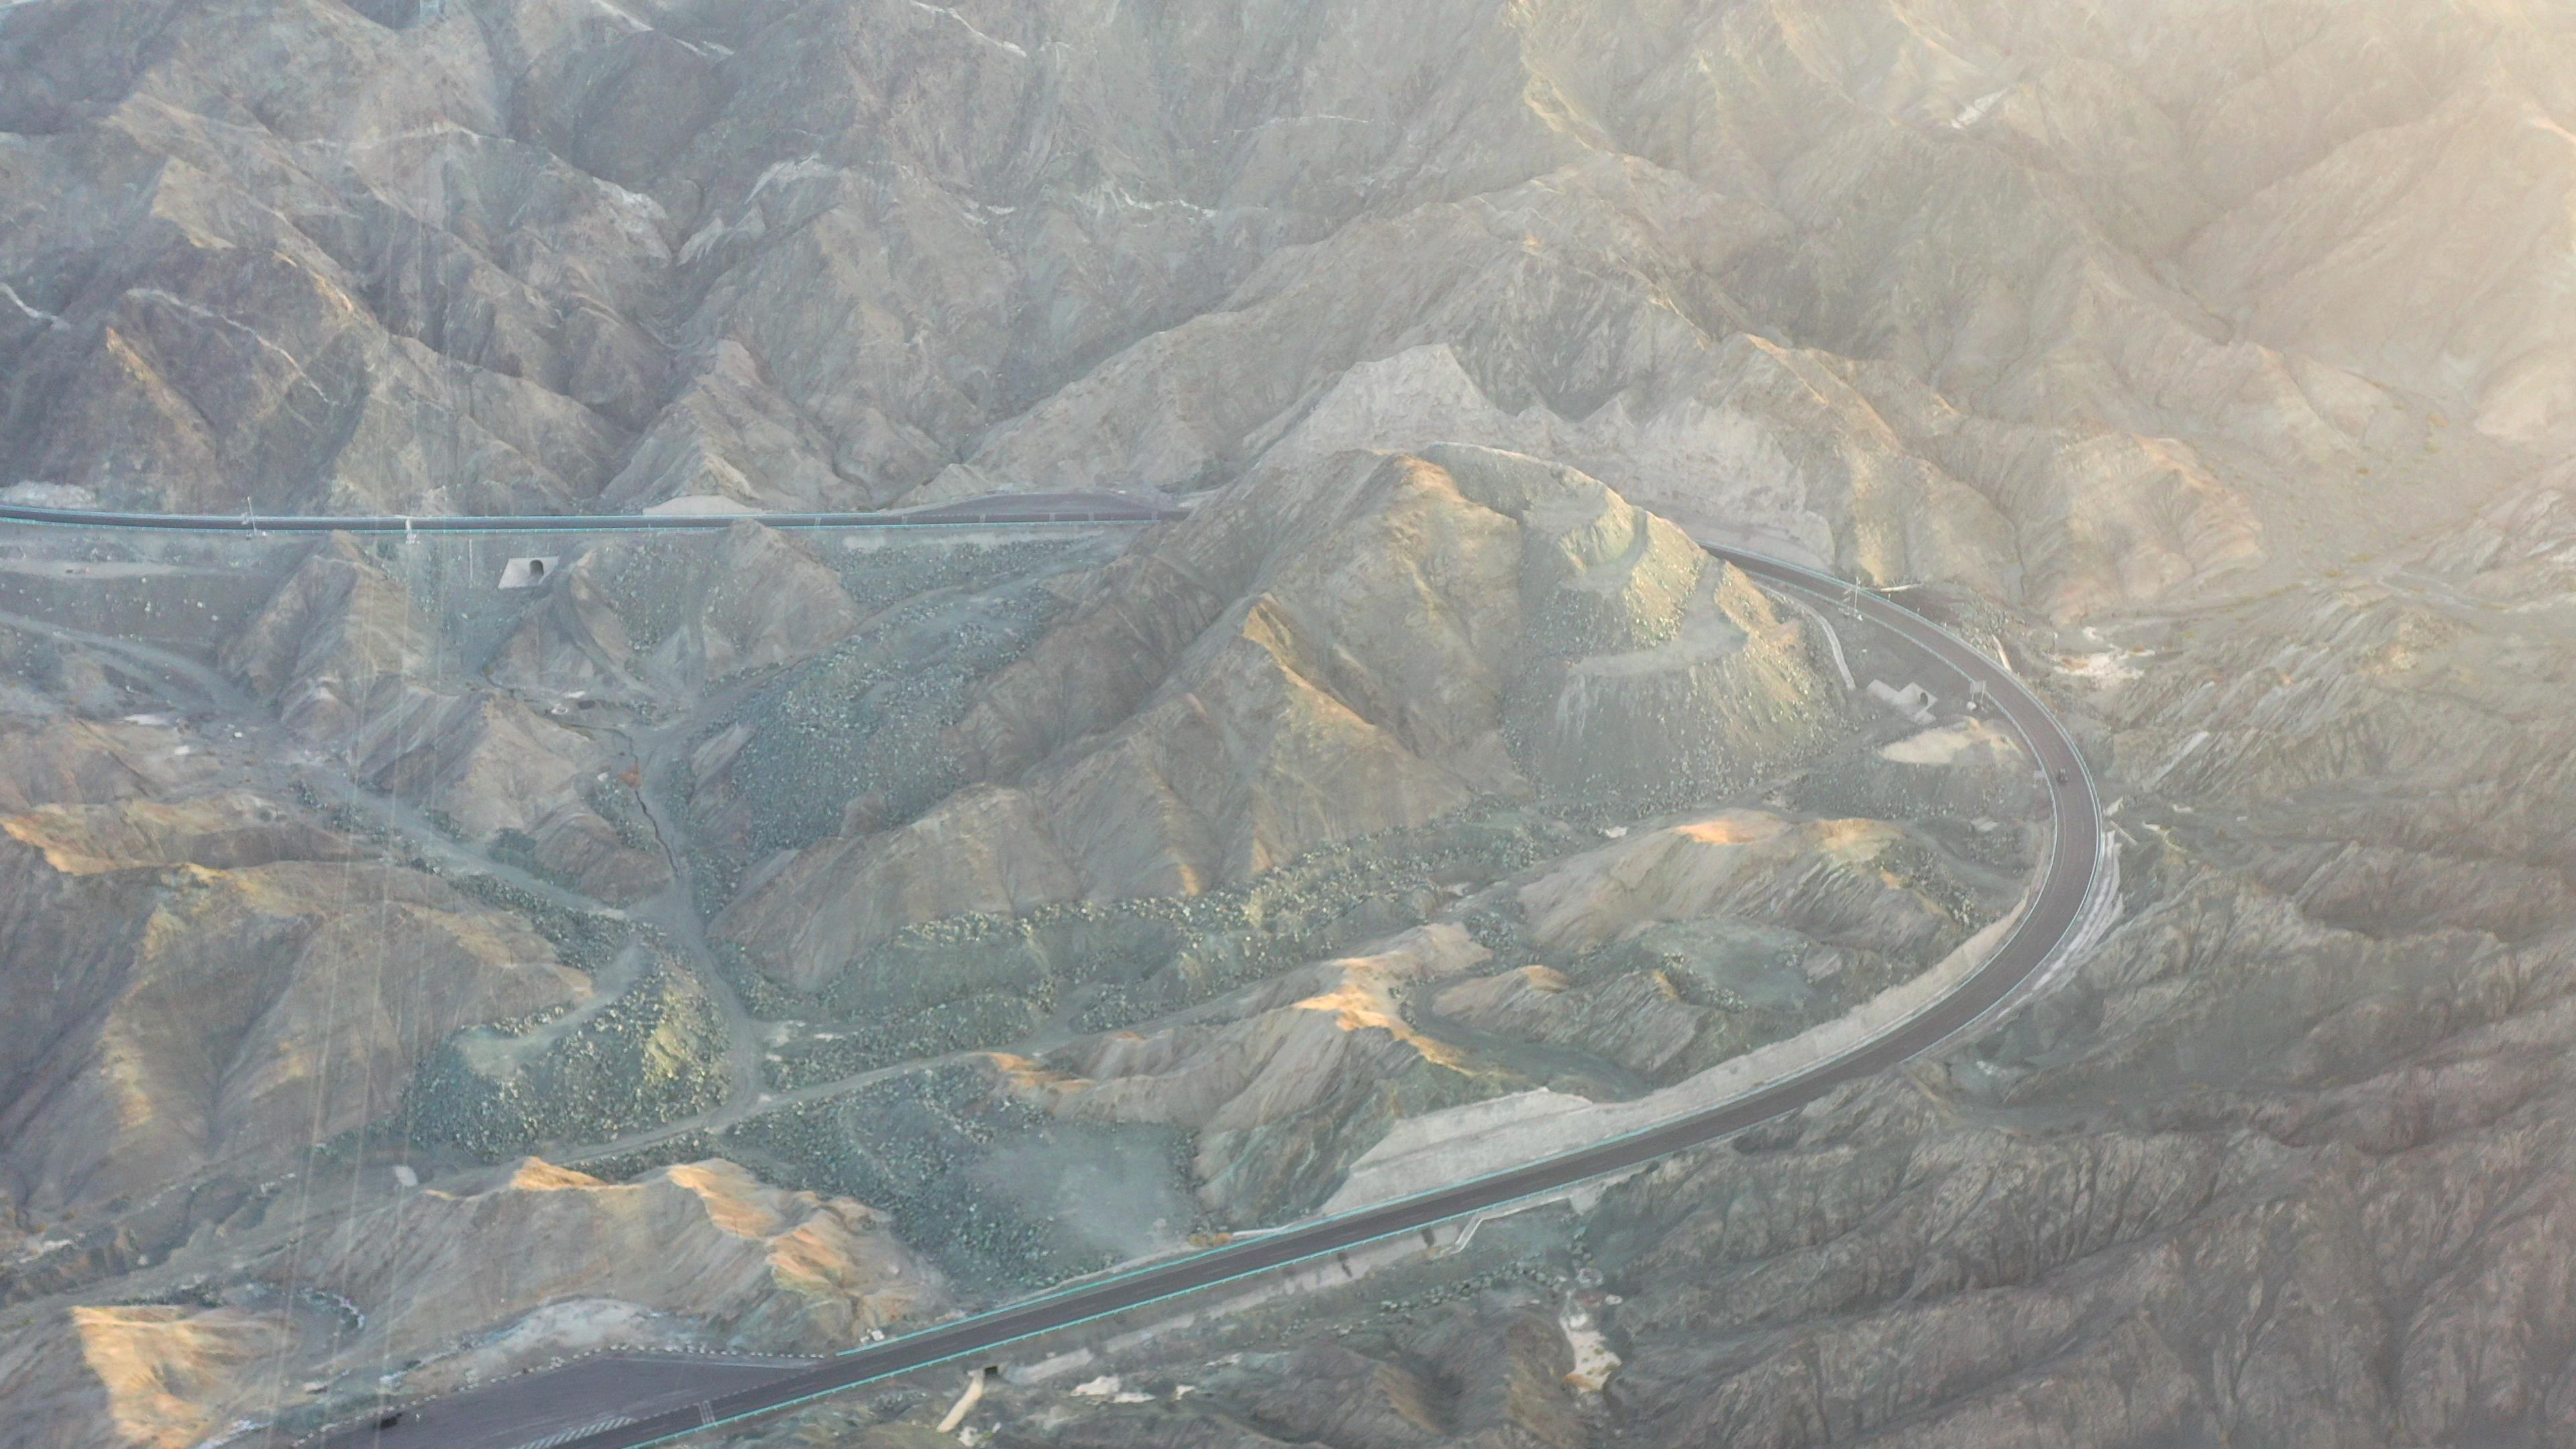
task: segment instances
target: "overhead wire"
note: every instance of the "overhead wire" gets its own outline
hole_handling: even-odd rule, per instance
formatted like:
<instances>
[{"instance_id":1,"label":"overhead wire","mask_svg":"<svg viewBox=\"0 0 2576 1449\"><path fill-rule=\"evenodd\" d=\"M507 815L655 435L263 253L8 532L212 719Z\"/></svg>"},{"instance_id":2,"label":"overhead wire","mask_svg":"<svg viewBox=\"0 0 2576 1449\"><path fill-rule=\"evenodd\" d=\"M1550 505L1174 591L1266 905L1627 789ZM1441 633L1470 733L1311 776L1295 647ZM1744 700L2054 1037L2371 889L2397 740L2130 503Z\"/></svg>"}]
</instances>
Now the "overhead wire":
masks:
<instances>
[{"instance_id":1,"label":"overhead wire","mask_svg":"<svg viewBox=\"0 0 2576 1449\"><path fill-rule=\"evenodd\" d=\"M312 1106L302 1169L297 1178L296 1201L281 1294L285 1328L300 1342L298 1306L314 1284L304 1279L306 1247L313 1228L312 1214L315 1181L323 1170L332 1073L340 1031L340 971L328 971L324 995L323 1027L309 1094ZM286 1407L286 1381L293 1365L302 1358L299 1342L283 1346L273 1378L269 1419L263 1442L278 1444ZM344 919L356 894L354 860L344 855L335 876L338 887L334 919ZM365 705L361 703L357 729L341 741L341 774L351 780L357 779L356 752L365 737ZM307 559L330 545L327 537L313 545Z\"/></svg>"},{"instance_id":2,"label":"overhead wire","mask_svg":"<svg viewBox=\"0 0 2576 1449\"><path fill-rule=\"evenodd\" d=\"M326 1160L336 1058L350 1024L344 1020L341 962L318 961L327 976L322 1034L311 1093L312 1108L283 1287L286 1323L293 1329L303 1300L320 1295L326 1274L349 1287L377 1113L374 1061L360 1064L353 1144L342 1166L347 1175L338 1252L327 1269L318 1238L329 1234L313 1217L318 1179L332 1165ZM401 1045L410 1060L421 1015L388 1003L384 983L393 948L395 845L400 836L396 783L384 787L379 852L346 852L338 863L334 906L315 934L370 941L374 949L366 993L363 1039L350 1043L354 1050ZM411 647L420 622L413 536L407 533L397 546L394 576L399 586L397 627L391 633L393 677L390 691L376 661L360 656L350 661L365 672L355 684L354 717L337 750L339 774L360 799L370 786L367 766L376 741L390 729L393 749L385 767L398 770L408 749L404 736L415 725L434 726L405 714L411 690ZM367 1320L353 1295L333 1295L348 1312L336 1316L319 1358L293 1343L280 1353L272 1380L266 1441L274 1446L283 1432L289 1372L298 1361L327 1370L349 1341L363 1341ZM370 1386L378 1408L386 1401L392 1339L379 1317L377 1362ZM359 876L372 866L376 874L372 919L352 921L366 892ZM388 238L380 269L388 282L403 264L398 236ZM455 410L448 408L447 473L458 468L460 447ZM351 609L365 608L362 579L352 579ZM307 560L332 547L336 534L315 541ZM408 1163L412 1147L406 1123L399 1159ZM357 639L382 638L361 621ZM362 554L354 567L369 568L373 561ZM374 1028L381 1022L388 1028L380 1044ZM365 184L352 172L348 184Z\"/></svg>"},{"instance_id":3,"label":"overhead wire","mask_svg":"<svg viewBox=\"0 0 2576 1449\"><path fill-rule=\"evenodd\" d=\"M403 625L394 633L395 673L392 689L385 691L380 677L370 681L370 689L388 693L387 711L393 734L386 764L399 772L410 748L404 738L422 712L410 710L411 644L421 622L415 585L414 537L407 535L392 543L398 567L392 571L402 590L396 602ZM402 1030L392 1022L399 1010L400 995L389 1006L384 983L396 923L392 895L399 827L395 786L383 788L383 821L380 834L384 856L377 864L375 913L365 932L374 947L369 992L374 1016L386 1019L389 1037L399 1038ZM355 1255L360 1208L373 1154L367 1150L377 1121L374 1069L362 1075L358 1150L349 1166L348 1196L342 1215L338 1276L345 1285L354 1282L350 1267ZM377 1371L371 1382L379 1408L386 1399L391 1337L380 1314ZM427 664L435 678L435 656ZM367 1044L378 1046L371 1030Z\"/></svg>"},{"instance_id":4,"label":"overhead wire","mask_svg":"<svg viewBox=\"0 0 2576 1449\"><path fill-rule=\"evenodd\" d=\"M376 1154L363 1152L352 1170L348 1211L344 1215L340 1273L346 1281L356 1250L364 1179L381 1166L392 1177L394 1166L409 1167L415 1154L414 1118L419 1104L410 1082L422 1060L427 1024L422 982L399 982L389 1002L384 984L395 953L396 913L392 897L396 872L402 868L399 779L381 784L383 859L379 867L377 917L370 932L376 950L370 989L388 1030L384 1046L411 1069L388 1117L390 1163L369 1164ZM403 626L396 635L396 670L390 703L393 731L388 766L399 773L414 749L435 747L424 735L441 727L438 709L413 707L411 651L415 641L423 652L422 670L433 685L442 675L452 610L446 597L453 575L434 542L407 530L393 541ZM374 1412L381 1413L395 1400L391 1382L397 1320L389 1303L377 1307L375 1372L371 1379ZM444 463L429 470L444 486L459 483L463 469L462 427L454 406L445 408ZM406 1220L408 1186L395 1177L396 1194L389 1199L384 1231L399 1231ZM434 174L416 200L422 225L430 224L429 210L442 204ZM363 1133L372 1133L377 1121L373 1073L368 1074ZM458 384L463 364L449 357L442 368ZM428 298L431 278L423 275L419 292ZM412 259L425 266L417 248Z\"/></svg>"}]
</instances>

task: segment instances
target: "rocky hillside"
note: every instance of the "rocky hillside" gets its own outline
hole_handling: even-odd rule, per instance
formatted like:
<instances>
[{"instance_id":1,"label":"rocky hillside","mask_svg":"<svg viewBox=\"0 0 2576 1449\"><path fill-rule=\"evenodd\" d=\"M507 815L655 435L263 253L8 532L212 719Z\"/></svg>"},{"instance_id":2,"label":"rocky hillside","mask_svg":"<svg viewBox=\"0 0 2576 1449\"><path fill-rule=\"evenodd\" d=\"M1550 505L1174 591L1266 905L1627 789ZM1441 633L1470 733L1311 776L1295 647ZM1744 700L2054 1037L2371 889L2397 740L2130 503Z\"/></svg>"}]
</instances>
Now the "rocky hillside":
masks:
<instances>
[{"instance_id":1,"label":"rocky hillside","mask_svg":"<svg viewBox=\"0 0 2576 1449\"><path fill-rule=\"evenodd\" d=\"M15 1407L9 1442L102 1448L137 1445L183 1449L278 1416L283 1380L296 1386L280 1430L301 1433L377 1400L379 1370L391 1364L406 1396L440 1395L551 1355L666 1343L676 1334L818 1351L943 1303L938 1275L909 1257L860 1204L768 1189L727 1161L671 1167L622 1187L528 1158L499 1181L467 1195L433 1191L348 1228L350 1249L319 1276L289 1247L254 1262L240 1282L185 1303L73 1308L33 1327L0 1334L0 1386Z\"/></svg>"},{"instance_id":2,"label":"rocky hillside","mask_svg":"<svg viewBox=\"0 0 2576 1449\"><path fill-rule=\"evenodd\" d=\"M501 587L519 540L20 536L0 551L8 810L0 823L0 926L30 1002L8 1080L0 1359L57 1439L192 1444L239 1421L293 1430L386 1391L410 1399L591 1349L722 1346L810 1351L951 1303L982 1304L1216 1232L1310 1212L1402 1121L1450 1107L1628 1100L1832 1019L1935 964L2018 900L2041 842L2026 762L2006 739L1960 715L1928 729L1845 686L1840 663L1908 669L1901 651L1756 587L1666 520L1573 468L1470 444L1288 461L1143 534L833 538L736 524L677 537L562 537L541 587ZM693 1257L694 1213L769 1248L763 1269ZM871 1275L882 1256L934 1287L899 1291Z\"/></svg>"},{"instance_id":3,"label":"rocky hillside","mask_svg":"<svg viewBox=\"0 0 2576 1449\"><path fill-rule=\"evenodd\" d=\"M2068 716L2105 783L2126 882L2117 930L2007 1027L1730 1144L1480 1231L1457 1253L1112 1345L1082 1375L997 1386L969 1429L1005 1446L2546 1446L2576 1437L2566 1081L2576 870L2569 601L2576 600L2576 20L2559 0L1399 0L24 0L0 6L0 500L235 513L874 509L1009 491L1131 490L1184 515L1151 531L843 539L740 523L702 535L397 540L0 537L0 1343L1 1444L181 1445L292 1433L410 1376L423 1393L601 1345L813 1347L1314 1208L1407 1119L1634 1099L1827 1020L1922 971L2012 906L2041 845L2026 761L1956 702L1903 721L1851 687L1916 665L1693 548L1720 535L1881 584L2000 653ZM912 1387L747 1432L755 1442L919 1446L941 1407ZM541 587L499 588L505 559L544 552Z\"/></svg>"},{"instance_id":4,"label":"rocky hillside","mask_svg":"<svg viewBox=\"0 0 2576 1449\"><path fill-rule=\"evenodd\" d=\"M145 507L463 511L635 508L684 497L803 509L1090 484L1187 492L1238 476L1265 457L1470 438L1575 463L1644 504L1886 579L1949 578L2068 617L2305 569L2398 534L2458 500L2447 476L2526 472L2576 416L2552 261L2567 245L2567 31L2540 0L2056 7L1898 0L1351 6L1240 0L1210 12L1050 0L729 5L692 0L40 0L0 19L9 164L0 181L10 477ZM2315 509L2318 480L2377 500L2328 518Z\"/></svg>"},{"instance_id":5,"label":"rocky hillside","mask_svg":"<svg viewBox=\"0 0 2576 1449\"><path fill-rule=\"evenodd\" d=\"M462 1026L563 1005L584 985L525 924L464 899L432 877L357 859L358 845L249 794L223 794L171 805L132 799L99 805L50 805L0 821L0 915L14 1007L0 1033L3 1171L21 1211L41 1214L187 1182L202 1173L275 1174L304 1143L362 1125L395 1104L422 1048ZM342 992L362 998L364 1011L337 1010Z\"/></svg>"},{"instance_id":6,"label":"rocky hillside","mask_svg":"<svg viewBox=\"0 0 2576 1449\"><path fill-rule=\"evenodd\" d=\"M1133 1343L987 1411L1000 1442L1116 1448L1167 1443L1880 1446L2551 1445L2569 1436L2576 1333L2568 1321L2567 1045L2576 1038L2568 709L2576 523L2564 474L2373 565L2251 603L2067 632L2027 631L2017 645L2099 749L2125 856L2123 922L2058 988L1969 1050L1862 1085L1724 1148L1685 1155L1604 1192L1598 1206L1474 1247L1451 1268L1387 1269L1291 1318L1279 1312L1161 1349ZM1519 1325L1547 1380L1506 1394L1498 1358L1452 1364L1430 1348L1468 1319ZM1599 1390L1568 1376L1580 1354L1611 1365ZM1086 1392L1082 1375L1106 1371L1134 1389Z\"/></svg>"},{"instance_id":7,"label":"rocky hillside","mask_svg":"<svg viewBox=\"0 0 2576 1449\"><path fill-rule=\"evenodd\" d=\"M457 641L446 634L438 588L407 576L353 539L335 535L307 555L218 656L222 669L248 687L300 746L334 757L340 774L422 808L471 839L488 843L506 832L546 859L551 870L613 900L630 900L669 883L667 863L629 842L600 811L601 786L617 762L599 743L501 692L458 677Z\"/></svg>"},{"instance_id":8,"label":"rocky hillside","mask_svg":"<svg viewBox=\"0 0 2576 1449\"><path fill-rule=\"evenodd\" d=\"M770 974L809 990L903 927L947 915L1176 894L1245 883L1318 847L1432 823L1484 797L1670 802L1734 793L1802 766L1844 727L1841 694L1822 677L1822 642L1676 528L1581 475L1515 455L1460 449L1428 459L1355 453L1247 483L1093 576L1066 585L1076 596L1058 624L984 684L945 735L963 790L894 830L862 828L807 848L749 892L716 924Z\"/></svg>"}]
</instances>

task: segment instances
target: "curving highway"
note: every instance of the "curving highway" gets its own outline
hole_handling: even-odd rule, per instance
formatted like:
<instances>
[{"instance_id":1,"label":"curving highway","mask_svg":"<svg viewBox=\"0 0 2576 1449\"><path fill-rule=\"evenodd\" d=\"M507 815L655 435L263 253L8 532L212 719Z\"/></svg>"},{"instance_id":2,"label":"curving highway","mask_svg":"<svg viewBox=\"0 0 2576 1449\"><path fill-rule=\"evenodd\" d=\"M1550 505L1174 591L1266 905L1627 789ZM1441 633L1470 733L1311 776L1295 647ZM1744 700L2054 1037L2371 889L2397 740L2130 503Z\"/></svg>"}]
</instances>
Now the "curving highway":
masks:
<instances>
[{"instance_id":1,"label":"curving highway","mask_svg":"<svg viewBox=\"0 0 2576 1449\"><path fill-rule=\"evenodd\" d=\"M1992 714L2020 737L2045 777L2054 833L2051 856L2009 935L1984 964L1932 1007L1851 1051L1722 1104L1619 1137L1435 1190L1145 1266L848 1351L805 1367L719 1372L719 1365L646 1355L600 1360L425 1406L386 1428L368 1424L323 1439L331 1449L442 1445L444 1449L636 1449L929 1365L982 1355L1014 1341L1550 1192L1735 1134L1936 1048L1987 1017L2081 943L2089 901L2104 870L2102 815L2095 785L2073 738L2009 670L1911 610L1827 575L1742 549L1703 545L1759 580L1827 607L1851 607L1961 680L1982 683ZM66 526L241 532L570 532L726 528L730 515L631 515L601 518L352 519L191 517L0 506L0 521ZM1029 495L976 500L902 514L755 515L764 525L809 528L884 528L1083 523L1143 524L1176 515L1158 506L1109 495Z\"/></svg>"}]
</instances>

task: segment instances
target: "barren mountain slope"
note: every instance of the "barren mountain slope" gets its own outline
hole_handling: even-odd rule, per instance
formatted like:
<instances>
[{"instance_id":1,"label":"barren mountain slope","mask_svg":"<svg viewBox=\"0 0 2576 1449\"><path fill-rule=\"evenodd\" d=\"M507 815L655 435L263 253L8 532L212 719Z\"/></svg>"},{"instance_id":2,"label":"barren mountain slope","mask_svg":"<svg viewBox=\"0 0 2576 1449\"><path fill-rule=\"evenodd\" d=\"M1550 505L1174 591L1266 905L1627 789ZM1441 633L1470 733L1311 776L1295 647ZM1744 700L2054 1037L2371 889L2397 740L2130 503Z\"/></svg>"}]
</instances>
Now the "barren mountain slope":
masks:
<instances>
[{"instance_id":1,"label":"barren mountain slope","mask_svg":"<svg viewBox=\"0 0 2576 1449\"><path fill-rule=\"evenodd\" d=\"M0 1033L0 1124L6 1127L5 1169L21 1211L45 1214L185 1182L210 1169L251 1176L278 1172L301 1146L391 1111L422 1048L466 1024L521 1015L569 1001L583 985L522 922L482 909L431 878L352 858L360 847L252 795L231 793L175 804L48 806L0 821L10 840L0 850L13 1009Z\"/></svg>"},{"instance_id":2,"label":"barren mountain slope","mask_svg":"<svg viewBox=\"0 0 2576 1449\"><path fill-rule=\"evenodd\" d=\"M1686 1155L1616 1188L1536 1263L1495 1247L1422 1297L1323 1309L1297 1357L1226 1365L1137 1349L1103 1364L1135 1381L1197 1385L1181 1404L1118 1406L1046 1385L994 1410L1003 1443L1114 1447L1166 1443L2028 1446L2559 1444L2576 1424L2576 1328L2567 1321L2569 1043L2576 976L2566 700L2576 518L2562 489L2544 487L2369 571L2251 605L2028 642L2104 755L2125 843L2126 919L2060 988L1969 1053L1858 1087L1728 1148ZM1426 1414L1391 1380L1463 1300L1542 1318L1532 1330L1562 1362L1597 1340L1619 1359L1604 1392L1520 1400L1521 1437L1478 1438L1474 1371L1434 1378ZM1311 1356L1356 1351L1384 1367L1359 1400L1312 1377ZM1396 1430L1364 1426L1361 1405L1395 1414Z\"/></svg>"},{"instance_id":3,"label":"barren mountain slope","mask_svg":"<svg viewBox=\"0 0 2576 1449\"><path fill-rule=\"evenodd\" d=\"M1276 445L1312 452L1471 437L1573 462L1646 504L1884 578L1951 578L2071 616L2343 556L2458 498L2429 463L2522 473L2576 418L2563 349L2572 40L2557 6L2408 0L2076 8L1899 0L1363 6L1244 0L1208 12L1102 0L594 5L578 0L41 0L0 17L9 165L0 180L11 474L147 506L476 510L635 506L701 493L756 507L843 506L1075 483L1188 491L1239 474ZM2327 478L2384 506L2334 511L2309 486Z\"/></svg>"},{"instance_id":4,"label":"barren mountain slope","mask_svg":"<svg viewBox=\"0 0 2576 1449\"><path fill-rule=\"evenodd\" d=\"M900 928L937 916L1238 886L1317 847L1431 823L1483 797L1671 801L1726 795L1805 764L1843 725L1809 628L1702 553L1680 530L1577 474L1516 456L1458 448L1448 468L1402 456L1348 455L1250 481L1086 581L1064 621L991 679L947 734L969 789L892 832L849 832L790 861L717 923L767 971L808 989Z\"/></svg>"},{"instance_id":5,"label":"barren mountain slope","mask_svg":"<svg viewBox=\"0 0 2576 1449\"><path fill-rule=\"evenodd\" d=\"M2118 930L2005 1029L1767 1128L1335 1288L1090 1348L1092 1368L992 1388L970 1431L1025 1446L2542 1446L2576 1439L2576 1236L2565 1138L2575 934L2576 17L2563 0L1217 0L25 0L0 6L0 501L265 513L875 508L1018 490L1130 489L1187 514L1135 535L838 540L743 523L681 540L0 538L0 1351L1 1443L172 1444L266 1436L604 1344L810 1348L1317 1208L1407 1119L1637 1098L1907 981L2011 906L2041 845L2026 760L1951 699L1926 726L1845 687L1915 666L1694 550L1723 536L1894 587L2048 693L2099 767L2124 869ZM916 1447L954 1389L944 1378L741 1431L744 1442ZM561 550L542 588L496 588L503 557Z\"/></svg>"},{"instance_id":6,"label":"barren mountain slope","mask_svg":"<svg viewBox=\"0 0 2576 1449\"><path fill-rule=\"evenodd\" d=\"M1919 665L1710 559L1677 527L1573 469L1470 444L1283 461L1169 525L1130 535L789 536L748 521L687 537L562 536L542 587L497 587L518 540L14 536L0 562L16 810L2 821L24 900L1 926L27 979L0 1302L13 1393L53 1405L44 1433L196 1440L240 1415L269 1433L604 1345L824 1348L871 1329L820 1245L789 1231L795 1291L755 1310L732 1275L691 1270L684 1223L617 1227L511 1176L528 1153L599 1171L604 1203L674 1164L740 1161L730 1200L842 1201L968 1305L1317 1207L1399 1122L1449 1106L1634 1097L1830 1021L1935 964L2019 899L2040 843L2026 761L1972 719L1927 727L1846 685L1840 669ZM802 1207L720 1210L732 1228Z\"/></svg>"},{"instance_id":7,"label":"barren mountain slope","mask_svg":"<svg viewBox=\"0 0 2576 1449\"><path fill-rule=\"evenodd\" d=\"M889 1322L940 1310L945 1295L936 1273L910 1257L860 1204L770 1189L724 1160L674 1167L618 1187L531 1158L472 1194L431 1191L349 1226L339 1260L318 1276L293 1247L266 1255L238 1283L183 1304L75 1308L0 1336L0 1386L15 1407L11 1443L180 1449L269 1421L288 1402L290 1433L322 1422L321 1386L403 1364L416 1393L445 1393L563 1353L749 1340L771 1348L825 1349Z\"/></svg>"},{"instance_id":8,"label":"barren mountain slope","mask_svg":"<svg viewBox=\"0 0 2576 1449\"><path fill-rule=\"evenodd\" d=\"M507 831L545 853L559 871L612 900L630 900L669 883L666 863L626 842L597 808L613 757L591 738L526 708L505 693L460 678L459 643L442 632L435 599L417 597L413 581L350 537L335 534L314 546L241 632L225 640L218 658L224 671L246 684L299 743L331 757L350 778L437 813L469 838L487 842Z\"/></svg>"}]
</instances>

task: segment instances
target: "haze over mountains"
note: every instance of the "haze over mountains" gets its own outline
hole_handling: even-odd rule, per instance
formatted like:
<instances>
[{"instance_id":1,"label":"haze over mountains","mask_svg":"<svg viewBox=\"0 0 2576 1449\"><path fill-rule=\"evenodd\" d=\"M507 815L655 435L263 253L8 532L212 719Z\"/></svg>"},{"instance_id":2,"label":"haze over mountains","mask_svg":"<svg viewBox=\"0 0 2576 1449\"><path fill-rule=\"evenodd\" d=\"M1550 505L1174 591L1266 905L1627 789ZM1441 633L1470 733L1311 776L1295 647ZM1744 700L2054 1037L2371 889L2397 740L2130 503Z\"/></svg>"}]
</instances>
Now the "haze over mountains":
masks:
<instances>
[{"instance_id":1,"label":"haze over mountains","mask_svg":"<svg viewBox=\"0 0 2576 1449\"><path fill-rule=\"evenodd\" d=\"M1889 586L2008 660L2069 718L2116 805L2123 922L2044 999L1985 1041L1386 1278L1130 1345L1080 1374L997 1388L970 1429L1022 1446L2546 1445L2576 1436L2576 1225L2567 1218L2576 609L2576 9L2542 0L1326 0L777 0L21 0L0 17L0 500L229 513L872 509L1019 490L1122 489L1188 509L1150 532L853 544L765 529L573 540L544 589L493 588L513 540L148 542L21 531L0 547L0 1388L6 1445L283 1443L326 1419L607 1345L811 1351L1319 1205L1405 1120L1560 1095L1623 1101L1814 1026L1929 968L2009 908L2044 846L2023 759L1949 700L1925 730L1845 686L1906 662L1696 550L1721 536ZM744 1430L740 1442L919 1446L940 1409L914 1392Z\"/></svg>"},{"instance_id":2,"label":"haze over mountains","mask_svg":"<svg viewBox=\"0 0 2576 1449\"><path fill-rule=\"evenodd\" d=\"M528 511L637 507L702 495L767 507L859 507L988 491L1098 485L1184 492L1226 481L1263 454L1466 439L1559 457L1694 526L1724 524L1882 579L1952 578L2062 617L2152 601L2231 571L2320 563L2457 501L2448 474L2528 472L2576 411L2556 261L2567 245L2565 14L2547 3L1992 5L1849 3L1157 7L1150 4L639 4L43 0L6 24L8 472L117 503L207 510ZM2321 482L2372 505L2313 516Z\"/></svg>"}]
</instances>

